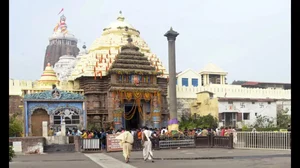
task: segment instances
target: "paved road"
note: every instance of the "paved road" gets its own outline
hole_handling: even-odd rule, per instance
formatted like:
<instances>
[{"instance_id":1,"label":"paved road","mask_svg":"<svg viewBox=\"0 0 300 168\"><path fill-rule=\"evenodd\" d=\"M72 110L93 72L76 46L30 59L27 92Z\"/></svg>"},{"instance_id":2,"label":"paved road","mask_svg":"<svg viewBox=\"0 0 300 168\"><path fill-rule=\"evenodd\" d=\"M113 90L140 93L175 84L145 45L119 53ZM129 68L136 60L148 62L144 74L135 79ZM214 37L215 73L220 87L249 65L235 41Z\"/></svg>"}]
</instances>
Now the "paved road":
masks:
<instances>
[{"instance_id":1,"label":"paved road","mask_svg":"<svg viewBox=\"0 0 300 168\"><path fill-rule=\"evenodd\" d=\"M290 151L251 150L240 150L236 149L232 150L222 149L185 149L181 150L164 150L154 151L155 163L145 162L142 159L142 152L132 152L130 165L125 163L121 152L104 153L88 153L84 154L80 153L65 153L34 155L21 155L14 158L10 165L11 168L61 168L65 167L78 168L154 168L181 168L186 167L193 168L205 166L220 168L239 168L243 167L260 168L290 168L291 164ZM223 157L227 157L227 159L219 159Z\"/></svg>"}]
</instances>

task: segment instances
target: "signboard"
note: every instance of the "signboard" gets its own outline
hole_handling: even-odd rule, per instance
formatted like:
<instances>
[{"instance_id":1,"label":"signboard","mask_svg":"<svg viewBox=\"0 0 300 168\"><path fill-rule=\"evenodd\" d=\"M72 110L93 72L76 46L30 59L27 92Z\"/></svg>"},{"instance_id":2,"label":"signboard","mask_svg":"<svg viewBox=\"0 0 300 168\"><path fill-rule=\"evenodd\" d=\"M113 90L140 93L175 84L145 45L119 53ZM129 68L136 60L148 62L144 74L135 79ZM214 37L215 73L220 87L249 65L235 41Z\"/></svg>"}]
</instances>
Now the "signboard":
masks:
<instances>
[{"instance_id":1,"label":"signboard","mask_svg":"<svg viewBox=\"0 0 300 168\"><path fill-rule=\"evenodd\" d=\"M20 141L14 141L12 147L13 145L13 150L17 153L22 152L22 142Z\"/></svg>"},{"instance_id":2,"label":"signboard","mask_svg":"<svg viewBox=\"0 0 300 168\"><path fill-rule=\"evenodd\" d=\"M120 134L108 134L106 138L107 140L107 150L108 152L113 151L122 151L122 148L119 144L119 140L118 140L114 138Z\"/></svg>"},{"instance_id":3,"label":"signboard","mask_svg":"<svg viewBox=\"0 0 300 168\"><path fill-rule=\"evenodd\" d=\"M279 132L288 132L288 130L286 129L280 129Z\"/></svg>"}]
</instances>

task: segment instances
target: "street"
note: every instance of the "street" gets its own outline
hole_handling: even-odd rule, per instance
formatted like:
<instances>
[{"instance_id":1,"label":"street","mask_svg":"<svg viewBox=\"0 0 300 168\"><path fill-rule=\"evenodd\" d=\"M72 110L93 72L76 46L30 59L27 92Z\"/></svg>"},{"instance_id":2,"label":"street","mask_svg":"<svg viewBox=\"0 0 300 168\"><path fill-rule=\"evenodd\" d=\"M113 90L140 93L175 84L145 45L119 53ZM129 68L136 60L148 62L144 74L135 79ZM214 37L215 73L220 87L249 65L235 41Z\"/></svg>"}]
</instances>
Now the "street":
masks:
<instances>
[{"instance_id":1,"label":"street","mask_svg":"<svg viewBox=\"0 0 300 168\"><path fill-rule=\"evenodd\" d=\"M242 150L234 149L230 150L226 149L218 149L203 148L199 149L191 149L169 150L164 150L154 151L155 163L148 162L144 162L142 158L142 151L132 152L131 159L129 164L124 163L124 160L121 152L101 153L59 153L35 155L19 155L12 160L14 161L10 163L10 168L54 168L61 168L65 167L80 168L86 167L87 168L154 168L152 167L161 168L181 168L186 167L193 168L207 166L211 168L239 168L243 167L260 168L287 168L291 167L291 162L290 151L268 150Z\"/></svg>"}]
</instances>

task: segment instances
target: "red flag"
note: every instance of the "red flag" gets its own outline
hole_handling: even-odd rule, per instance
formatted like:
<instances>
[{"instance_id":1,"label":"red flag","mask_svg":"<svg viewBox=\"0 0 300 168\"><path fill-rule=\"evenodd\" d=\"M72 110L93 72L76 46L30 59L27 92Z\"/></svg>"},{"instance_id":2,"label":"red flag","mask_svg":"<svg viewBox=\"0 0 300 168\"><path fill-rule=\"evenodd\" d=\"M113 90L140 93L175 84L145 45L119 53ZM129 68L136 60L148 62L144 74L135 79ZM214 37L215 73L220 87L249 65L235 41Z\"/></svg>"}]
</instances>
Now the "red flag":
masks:
<instances>
[{"instance_id":1,"label":"red flag","mask_svg":"<svg viewBox=\"0 0 300 168\"><path fill-rule=\"evenodd\" d=\"M58 16L62 11L63 13L64 8L62 8L60 12L59 11Z\"/></svg>"}]
</instances>

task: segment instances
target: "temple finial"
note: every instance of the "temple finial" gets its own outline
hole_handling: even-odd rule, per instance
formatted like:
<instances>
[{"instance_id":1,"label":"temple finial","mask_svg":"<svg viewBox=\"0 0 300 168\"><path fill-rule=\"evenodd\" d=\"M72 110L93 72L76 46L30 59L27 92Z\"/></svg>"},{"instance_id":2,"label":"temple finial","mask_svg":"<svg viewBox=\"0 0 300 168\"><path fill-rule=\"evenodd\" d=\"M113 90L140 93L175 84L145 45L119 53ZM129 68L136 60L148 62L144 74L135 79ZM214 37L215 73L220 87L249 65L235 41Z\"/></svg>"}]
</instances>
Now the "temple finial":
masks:
<instances>
[{"instance_id":1,"label":"temple finial","mask_svg":"<svg viewBox=\"0 0 300 168\"><path fill-rule=\"evenodd\" d=\"M122 11L119 11L119 15L117 19L117 20L122 21L124 21L125 18L124 17L122 14Z\"/></svg>"}]
</instances>

